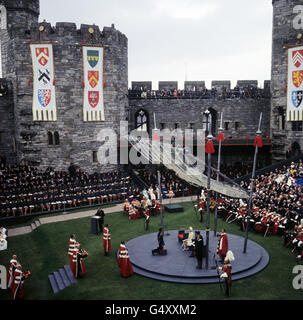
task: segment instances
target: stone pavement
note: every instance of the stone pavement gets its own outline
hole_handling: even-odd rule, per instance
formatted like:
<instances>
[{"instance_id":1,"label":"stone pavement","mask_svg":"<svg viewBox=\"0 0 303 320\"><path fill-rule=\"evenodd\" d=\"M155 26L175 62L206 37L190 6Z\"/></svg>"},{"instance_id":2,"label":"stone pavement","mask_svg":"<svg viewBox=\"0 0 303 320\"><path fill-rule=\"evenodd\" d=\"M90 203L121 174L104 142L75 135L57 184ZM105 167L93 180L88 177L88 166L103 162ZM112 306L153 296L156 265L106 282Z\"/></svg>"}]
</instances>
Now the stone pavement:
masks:
<instances>
[{"instance_id":1,"label":"stone pavement","mask_svg":"<svg viewBox=\"0 0 303 320\"><path fill-rule=\"evenodd\" d=\"M82 211L74 213L57 215L43 218L44 216L38 217L36 221L27 226L20 227L8 229L8 237L18 236L20 235L27 234L31 232L37 228L42 224L46 224L50 223L66 221L76 219L93 216L96 212L96 208L92 209L94 210ZM184 197L169 199L163 199L162 203L164 204L188 202L189 201L195 200L198 198L195 196L187 196L189 197ZM112 207L104 208L105 215L110 213L119 212L123 210L123 203L119 203Z\"/></svg>"}]
</instances>

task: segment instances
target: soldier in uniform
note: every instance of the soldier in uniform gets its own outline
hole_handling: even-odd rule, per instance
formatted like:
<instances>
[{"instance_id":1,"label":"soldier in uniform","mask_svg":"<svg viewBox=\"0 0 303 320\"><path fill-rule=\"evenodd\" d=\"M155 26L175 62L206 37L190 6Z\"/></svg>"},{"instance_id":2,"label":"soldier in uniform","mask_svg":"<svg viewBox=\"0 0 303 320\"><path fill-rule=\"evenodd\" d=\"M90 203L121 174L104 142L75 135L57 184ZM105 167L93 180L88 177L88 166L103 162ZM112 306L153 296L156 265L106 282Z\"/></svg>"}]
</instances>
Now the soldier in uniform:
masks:
<instances>
[{"instance_id":1,"label":"soldier in uniform","mask_svg":"<svg viewBox=\"0 0 303 320\"><path fill-rule=\"evenodd\" d=\"M218 267L218 269L222 271L222 273L220 276L221 279L224 279L225 283L225 293L227 297L230 297L231 293L232 277L231 273L232 267L229 258L225 257L224 261L224 265L222 267Z\"/></svg>"}]
</instances>

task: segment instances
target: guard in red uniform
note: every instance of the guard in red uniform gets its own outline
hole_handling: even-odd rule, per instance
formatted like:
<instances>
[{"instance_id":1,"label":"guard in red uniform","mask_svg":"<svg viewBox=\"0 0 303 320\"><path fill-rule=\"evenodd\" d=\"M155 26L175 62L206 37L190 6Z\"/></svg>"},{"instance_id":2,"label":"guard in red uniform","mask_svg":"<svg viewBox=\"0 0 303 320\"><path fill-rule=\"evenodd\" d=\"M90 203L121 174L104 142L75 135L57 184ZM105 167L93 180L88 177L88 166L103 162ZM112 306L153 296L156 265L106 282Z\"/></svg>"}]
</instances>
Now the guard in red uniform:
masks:
<instances>
[{"instance_id":1,"label":"guard in red uniform","mask_svg":"<svg viewBox=\"0 0 303 320\"><path fill-rule=\"evenodd\" d=\"M14 279L15 278L13 278L16 267L18 265L17 256L15 255L13 255L8 268L7 275L7 288L11 288L12 283Z\"/></svg>"},{"instance_id":2,"label":"guard in red uniform","mask_svg":"<svg viewBox=\"0 0 303 320\"><path fill-rule=\"evenodd\" d=\"M12 289L13 300L16 300L23 299L24 289L24 280L27 279L30 274L31 274L30 271L28 271L24 273L22 271L22 266L19 264L18 263L14 272L12 286L11 285Z\"/></svg>"},{"instance_id":3,"label":"guard in red uniform","mask_svg":"<svg viewBox=\"0 0 303 320\"><path fill-rule=\"evenodd\" d=\"M118 265L120 269L121 276L124 277L128 277L134 274L133 269L129 258L128 251L125 245L125 241L122 241L120 245L119 252Z\"/></svg>"},{"instance_id":4,"label":"guard in red uniform","mask_svg":"<svg viewBox=\"0 0 303 320\"><path fill-rule=\"evenodd\" d=\"M109 224L106 224L103 231L103 244L104 252L105 256L108 256L111 251L111 241L110 226Z\"/></svg>"},{"instance_id":5,"label":"guard in red uniform","mask_svg":"<svg viewBox=\"0 0 303 320\"><path fill-rule=\"evenodd\" d=\"M221 261L221 263L224 263L224 259L228 250L228 240L227 235L224 228L220 231L222 232L218 234L218 238L217 253L220 257Z\"/></svg>"},{"instance_id":6,"label":"guard in red uniform","mask_svg":"<svg viewBox=\"0 0 303 320\"><path fill-rule=\"evenodd\" d=\"M73 253L75 249L75 246L77 242L75 238L75 235L73 234L71 234L70 237L68 249L68 253L70 260L70 265L72 269L73 260L72 262L73 258Z\"/></svg>"},{"instance_id":7,"label":"guard in red uniform","mask_svg":"<svg viewBox=\"0 0 303 320\"><path fill-rule=\"evenodd\" d=\"M224 263L223 267L217 267L223 272L220 277L220 278L224 279L226 288L226 296L230 297L231 291L232 277L231 273L232 267L230 262L228 258L227 257L224 259Z\"/></svg>"}]
</instances>

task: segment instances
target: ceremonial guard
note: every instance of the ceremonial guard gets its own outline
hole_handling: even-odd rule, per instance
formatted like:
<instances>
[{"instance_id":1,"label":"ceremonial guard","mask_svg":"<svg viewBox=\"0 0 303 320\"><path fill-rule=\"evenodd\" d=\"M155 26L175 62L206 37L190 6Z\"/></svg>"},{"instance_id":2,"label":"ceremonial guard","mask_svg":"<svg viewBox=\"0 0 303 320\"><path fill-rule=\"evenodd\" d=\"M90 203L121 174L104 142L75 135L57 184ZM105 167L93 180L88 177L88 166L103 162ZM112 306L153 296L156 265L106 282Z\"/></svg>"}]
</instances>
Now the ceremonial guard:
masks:
<instances>
[{"instance_id":1,"label":"ceremonial guard","mask_svg":"<svg viewBox=\"0 0 303 320\"><path fill-rule=\"evenodd\" d=\"M224 264L222 267L218 267L218 269L222 271L222 273L219 277L225 281L225 292L226 296L230 297L231 293L232 277L231 271L232 271L231 261L235 261L232 251L228 251L226 256L224 259Z\"/></svg>"},{"instance_id":2,"label":"ceremonial guard","mask_svg":"<svg viewBox=\"0 0 303 320\"><path fill-rule=\"evenodd\" d=\"M7 275L7 288L11 288L11 286L13 282L14 278L13 278L16 267L18 265L17 256L15 255L13 255L8 268Z\"/></svg>"},{"instance_id":3,"label":"ceremonial guard","mask_svg":"<svg viewBox=\"0 0 303 320\"><path fill-rule=\"evenodd\" d=\"M120 272L122 277L127 277L131 276L134 272L129 258L128 251L125 245L125 241L121 241L119 252L118 265L120 269Z\"/></svg>"},{"instance_id":4,"label":"ceremonial guard","mask_svg":"<svg viewBox=\"0 0 303 320\"><path fill-rule=\"evenodd\" d=\"M222 264L224 261L224 259L228 250L228 240L227 235L224 228L220 231L222 232L218 234L218 238L217 253L220 257L221 261Z\"/></svg>"},{"instance_id":5,"label":"ceremonial guard","mask_svg":"<svg viewBox=\"0 0 303 320\"><path fill-rule=\"evenodd\" d=\"M110 226L109 224L106 224L103 231L103 245L105 256L109 256L108 255L111 251L111 241Z\"/></svg>"},{"instance_id":6,"label":"ceremonial guard","mask_svg":"<svg viewBox=\"0 0 303 320\"><path fill-rule=\"evenodd\" d=\"M28 271L24 273L22 271L22 266L19 264L17 264L16 268L13 275L13 279L12 286L11 285L12 290L13 300L23 299L24 289L24 280L27 279L30 274L31 274L30 271Z\"/></svg>"},{"instance_id":7,"label":"ceremonial guard","mask_svg":"<svg viewBox=\"0 0 303 320\"><path fill-rule=\"evenodd\" d=\"M68 254L70 259L70 265L72 268L73 260L72 262L73 258L73 254L75 249L75 246L77 242L75 238L75 235L73 234L70 235L68 250Z\"/></svg>"},{"instance_id":8,"label":"ceremonial guard","mask_svg":"<svg viewBox=\"0 0 303 320\"><path fill-rule=\"evenodd\" d=\"M72 271L75 277L76 278L80 278L87 274L84 266L83 259L84 258L88 256L88 254L85 250L81 249L80 248L80 244L78 243L76 243L74 252L73 253L73 258Z\"/></svg>"}]
</instances>

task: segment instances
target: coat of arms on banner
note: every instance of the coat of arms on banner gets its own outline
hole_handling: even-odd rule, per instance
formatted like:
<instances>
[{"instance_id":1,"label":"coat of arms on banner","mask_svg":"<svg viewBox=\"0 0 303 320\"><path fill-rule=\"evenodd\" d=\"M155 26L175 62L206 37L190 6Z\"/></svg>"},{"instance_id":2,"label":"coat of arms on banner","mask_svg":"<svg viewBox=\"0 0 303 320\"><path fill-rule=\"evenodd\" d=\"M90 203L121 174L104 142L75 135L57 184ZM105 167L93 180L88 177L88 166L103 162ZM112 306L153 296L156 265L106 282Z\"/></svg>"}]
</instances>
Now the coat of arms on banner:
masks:
<instances>
[{"instance_id":1,"label":"coat of arms on banner","mask_svg":"<svg viewBox=\"0 0 303 320\"><path fill-rule=\"evenodd\" d=\"M292 52L292 57L294 65L298 68L300 67L303 61L303 50L297 50Z\"/></svg>"},{"instance_id":2,"label":"coat of arms on banner","mask_svg":"<svg viewBox=\"0 0 303 320\"><path fill-rule=\"evenodd\" d=\"M49 49L47 48L36 48L36 54L38 62L43 66L45 66L47 63L49 59Z\"/></svg>"},{"instance_id":3,"label":"coat of arms on banner","mask_svg":"<svg viewBox=\"0 0 303 320\"><path fill-rule=\"evenodd\" d=\"M292 74L292 80L295 87L299 88L302 82L303 78L303 70L298 70L300 71L293 71Z\"/></svg>"},{"instance_id":4,"label":"coat of arms on banner","mask_svg":"<svg viewBox=\"0 0 303 320\"><path fill-rule=\"evenodd\" d=\"M38 99L40 103L43 107L46 107L49 103L51 99L51 90L49 89L39 89L38 92Z\"/></svg>"},{"instance_id":5,"label":"coat of arms on banner","mask_svg":"<svg viewBox=\"0 0 303 320\"><path fill-rule=\"evenodd\" d=\"M301 104L302 103L303 91L299 90L301 91L292 91L292 102L295 107L298 108Z\"/></svg>"},{"instance_id":6,"label":"coat of arms on banner","mask_svg":"<svg viewBox=\"0 0 303 320\"><path fill-rule=\"evenodd\" d=\"M95 88L97 86L99 79L99 71L88 71L88 80L92 88Z\"/></svg>"},{"instance_id":7,"label":"coat of arms on banner","mask_svg":"<svg viewBox=\"0 0 303 320\"><path fill-rule=\"evenodd\" d=\"M39 75L38 73L38 79L41 84L46 85L50 82L50 71L48 69L40 68L38 70Z\"/></svg>"},{"instance_id":8,"label":"coat of arms on banner","mask_svg":"<svg viewBox=\"0 0 303 320\"><path fill-rule=\"evenodd\" d=\"M92 108L94 108L98 105L99 99L99 91L88 91L88 98L89 104L90 104Z\"/></svg>"},{"instance_id":9,"label":"coat of arms on banner","mask_svg":"<svg viewBox=\"0 0 303 320\"><path fill-rule=\"evenodd\" d=\"M99 51L97 50L87 50L87 59L89 64L93 69L96 66L99 60Z\"/></svg>"}]
</instances>

